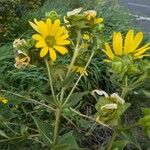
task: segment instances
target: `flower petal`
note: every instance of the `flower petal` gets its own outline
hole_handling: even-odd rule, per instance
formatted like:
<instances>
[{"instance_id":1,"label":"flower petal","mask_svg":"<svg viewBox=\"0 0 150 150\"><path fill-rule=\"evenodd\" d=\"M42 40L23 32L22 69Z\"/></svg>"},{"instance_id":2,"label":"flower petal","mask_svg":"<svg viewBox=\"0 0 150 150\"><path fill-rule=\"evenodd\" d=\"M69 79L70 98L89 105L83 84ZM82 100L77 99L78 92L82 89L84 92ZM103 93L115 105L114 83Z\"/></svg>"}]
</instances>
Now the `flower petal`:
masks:
<instances>
[{"instance_id":1,"label":"flower petal","mask_svg":"<svg viewBox=\"0 0 150 150\"><path fill-rule=\"evenodd\" d=\"M47 46L45 42L46 41L40 41L36 43L35 47L38 48L46 47Z\"/></svg>"},{"instance_id":2,"label":"flower petal","mask_svg":"<svg viewBox=\"0 0 150 150\"><path fill-rule=\"evenodd\" d=\"M44 39L41 35L37 34L35 34L31 37L35 40L38 41L43 41Z\"/></svg>"},{"instance_id":3,"label":"flower petal","mask_svg":"<svg viewBox=\"0 0 150 150\"><path fill-rule=\"evenodd\" d=\"M59 28L60 28L60 20L58 18L57 21L56 19L52 25L52 27L50 33L51 36L54 36Z\"/></svg>"},{"instance_id":4,"label":"flower petal","mask_svg":"<svg viewBox=\"0 0 150 150\"><path fill-rule=\"evenodd\" d=\"M50 48L47 47L45 47L41 49L40 54L41 59L42 58L48 53L48 49Z\"/></svg>"},{"instance_id":5,"label":"flower petal","mask_svg":"<svg viewBox=\"0 0 150 150\"><path fill-rule=\"evenodd\" d=\"M69 45L70 43L70 41L68 40L57 40L56 43L58 45Z\"/></svg>"},{"instance_id":6,"label":"flower petal","mask_svg":"<svg viewBox=\"0 0 150 150\"><path fill-rule=\"evenodd\" d=\"M65 55L67 52L68 54L68 52L67 48L66 48L62 46L53 46L57 51L63 55Z\"/></svg>"},{"instance_id":7,"label":"flower petal","mask_svg":"<svg viewBox=\"0 0 150 150\"><path fill-rule=\"evenodd\" d=\"M68 32L64 26L63 26L59 28L56 33L55 37L57 38L61 36L63 34L68 34Z\"/></svg>"},{"instance_id":8,"label":"flower petal","mask_svg":"<svg viewBox=\"0 0 150 150\"><path fill-rule=\"evenodd\" d=\"M127 54L132 52L132 46L133 48L132 44L134 37L134 31L133 30L129 30L127 34L126 35L124 43L124 54Z\"/></svg>"},{"instance_id":9,"label":"flower petal","mask_svg":"<svg viewBox=\"0 0 150 150\"><path fill-rule=\"evenodd\" d=\"M121 33L119 31L118 33L114 32L113 39L113 47L115 54L121 56L122 54L122 49L123 41Z\"/></svg>"},{"instance_id":10,"label":"flower petal","mask_svg":"<svg viewBox=\"0 0 150 150\"><path fill-rule=\"evenodd\" d=\"M106 55L108 55L108 56L112 61L114 59L114 55L109 44L106 42L105 44L105 48L107 52Z\"/></svg>"},{"instance_id":11,"label":"flower petal","mask_svg":"<svg viewBox=\"0 0 150 150\"><path fill-rule=\"evenodd\" d=\"M133 45L132 50L133 51L139 46L143 39L143 33L142 32L138 32L135 37L133 41Z\"/></svg>"},{"instance_id":12,"label":"flower petal","mask_svg":"<svg viewBox=\"0 0 150 150\"><path fill-rule=\"evenodd\" d=\"M50 33L52 25L52 23L51 19L48 18L46 21L46 25L47 27L48 33Z\"/></svg>"},{"instance_id":13,"label":"flower petal","mask_svg":"<svg viewBox=\"0 0 150 150\"><path fill-rule=\"evenodd\" d=\"M45 22L43 21L39 21L38 26L40 34L42 34L43 37L46 37L48 34L47 26Z\"/></svg>"},{"instance_id":14,"label":"flower petal","mask_svg":"<svg viewBox=\"0 0 150 150\"><path fill-rule=\"evenodd\" d=\"M38 26L34 23L29 21L29 22L33 29L37 31L38 33L39 31L39 30Z\"/></svg>"},{"instance_id":15,"label":"flower petal","mask_svg":"<svg viewBox=\"0 0 150 150\"><path fill-rule=\"evenodd\" d=\"M56 53L54 49L53 48L49 48L50 57L53 62L55 61L57 56L56 57Z\"/></svg>"}]
</instances>

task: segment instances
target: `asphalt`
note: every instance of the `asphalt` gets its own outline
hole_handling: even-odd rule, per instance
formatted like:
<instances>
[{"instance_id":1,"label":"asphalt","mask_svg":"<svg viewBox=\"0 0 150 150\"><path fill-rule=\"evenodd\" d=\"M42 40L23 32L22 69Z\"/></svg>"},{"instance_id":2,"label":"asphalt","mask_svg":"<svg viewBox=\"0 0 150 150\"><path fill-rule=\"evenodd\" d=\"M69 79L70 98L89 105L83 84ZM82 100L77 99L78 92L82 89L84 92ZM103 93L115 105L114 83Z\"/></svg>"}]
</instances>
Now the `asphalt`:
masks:
<instances>
[{"instance_id":1,"label":"asphalt","mask_svg":"<svg viewBox=\"0 0 150 150\"><path fill-rule=\"evenodd\" d=\"M143 31L150 33L150 0L119 0L119 3L123 6L127 8L131 13L132 14L136 17L137 17L136 23L135 21L136 26L141 27L139 28L143 29Z\"/></svg>"}]
</instances>

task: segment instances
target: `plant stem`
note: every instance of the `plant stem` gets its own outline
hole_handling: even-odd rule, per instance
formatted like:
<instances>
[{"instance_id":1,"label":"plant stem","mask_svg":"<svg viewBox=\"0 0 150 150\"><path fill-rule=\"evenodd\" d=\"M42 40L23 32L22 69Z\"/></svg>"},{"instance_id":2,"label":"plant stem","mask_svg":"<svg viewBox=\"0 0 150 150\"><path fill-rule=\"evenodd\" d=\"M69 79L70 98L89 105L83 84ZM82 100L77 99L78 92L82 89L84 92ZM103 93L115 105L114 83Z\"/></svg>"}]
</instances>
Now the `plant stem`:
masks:
<instances>
[{"instance_id":1,"label":"plant stem","mask_svg":"<svg viewBox=\"0 0 150 150\"><path fill-rule=\"evenodd\" d=\"M55 117L55 121L54 134L53 145L55 146L57 141L59 128L60 122L61 113L61 109L59 108L57 108Z\"/></svg>"},{"instance_id":2,"label":"plant stem","mask_svg":"<svg viewBox=\"0 0 150 150\"><path fill-rule=\"evenodd\" d=\"M89 116L83 114L79 112L74 109L70 108L71 111L82 117L90 120L94 122L96 122L104 126L110 128L108 129L112 129L110 127L102 122L98 122L93 118Z\"/></svg>"},{"instance_id":3,"label":"plant stem","mask_svg":"<svg viewBox=\"0 0 150 150\"><path fill-rule=\"evenodd\" d=\"M77 41L74 52L71 62L69 66L69 68L66 76L67 78L72 68L72 66L73 66L75 61L78 54L79 49L80 35L81 37L80 33L81 34L79 30L77 33Z\"/></svg>"},{"instance_id":4,"label":"plant stem","mask_svg":"<svg viewBox=\"0 0 150 150\"><path fill-rule=\"evenodd\" d=\"M48 74L49 82L52 94L54 102L55 101L56 101L54 90L52 81L51 72L48 60L46 59L45 58L45 62Z\"/></svg>"},{"instance_id":5,"label":"plant stem","mask_svg":"<svg viewBox=\"0 0 150 150\"><path fill-rule=\"evenodd\" d=\"M70 97L74 91L79 82L83 75L84 74L80 74L79 78L78 79L74 85L72 89L68 95L63 105L64 107L68 101ZM93 57L94 53L94 50L91 54L91 55L83 71L84 72L85 72L87 68Z\"/></svg>"},{"instance_id":6,"label":"plant stem","mask_svg":"<svg viewBox=\"0 0 150 150\"><path fill-rule=\"evenodd\" d=\"M115 130L114 132L109 143L108 148L107 150L112 150L113 143L116 138L117 134Z\"/></svg>"},{"instance_id":7,"label":"plant stem","mask_svg":"<svg viewBox=\"0 0 150 150\"><path fill-rule=\"evenodd\" d=\"M128 93L129 89L128 84L128 79L126 75L125 78L125 85L122 89L121 98L125 99L125 98Z\"/></svg>"},{"instance_id":8,"label":"plant stem","mask_svg":"<svg viewBox=\"0 0 150 150\"><path fill-rule=\"evenodd\" d=\"M57 111L52 107L50 106L35 100L28 97L26 97L22 95L15 93L5 90L0 90L0 91L8 93L18 97L23 98L29 101L22 101L25 102L31 103L32 102L40 105L47 108L51 109L53 111Z\"/></svg>"}]
</instances>

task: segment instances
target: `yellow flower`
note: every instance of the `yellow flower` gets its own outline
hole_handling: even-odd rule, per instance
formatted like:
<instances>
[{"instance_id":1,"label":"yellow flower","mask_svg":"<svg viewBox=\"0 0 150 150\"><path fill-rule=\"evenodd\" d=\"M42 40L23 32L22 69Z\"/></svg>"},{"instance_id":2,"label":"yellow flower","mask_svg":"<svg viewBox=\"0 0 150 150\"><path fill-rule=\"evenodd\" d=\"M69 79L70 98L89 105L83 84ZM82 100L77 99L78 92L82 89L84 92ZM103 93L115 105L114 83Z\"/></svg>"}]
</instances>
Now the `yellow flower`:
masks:
<instances>
[{"instance_id":1,"label":"yellow flower","mask_svg":"<svg viewBox=\"0 0 150 150\"><path fill-rule=\"evenodd\" d=\"M81 37L85 40L89 41L90 39L90 38L89 34L83 34L83 37Z\"/></svg>"},{"instance_id":2,"label":"yellow flower","mask_svg":"<svg viewBox=\"0 0 150 150\"><path fill-rule=\"evenodd\" d=\"M8 101L5 97L1 96L0 97L0 103L6 104Z\"/></svg>"},{"instance_id":3,"label":"yellow flower","mask_svg":"<svg viewBox=\"0 0 150 150\"><path fill-rule=\"evenodd\" d=\"M84 70L84 67L74 65L72 68L72 71L74 71L81 74L81 75L85 75L88 76L88 74L86 70Z\"/></svg>"},{"instance_id":4,"label":"yellow flower","mask_svg":"<svg viewBox=\"0 0 150 150\"><path fill-rule=\"evenodd\" d=\"M112 44L113 50L107 41L105 44L105 50L102 51L110 58L105 60L109 62L111 61L116 57L114 56L119 56L119 57L130 54L135 59L139 59L144 57L145 56L149 56L148 54L144 54L146 51L150 49L150 42L141 47L139 47L143 39L143 34L142 32L138 32L135 36L133 30L129 30L127 34L126 35L125 39L123 40L122 34L119 32L115 32L114 31Z\"/></svg>"},{"instance_id":5,"label":"yellow flower","mask_svg":"<svg viewBox=\"0 0 150 150\"><path fill-rule=\"evenodd\" d=\"M103 22L104 19L102 18L96 18L97 14L97 12L93 10L89 10L83 13L85 14L87 20L89 21L93 21L93 22L95 25L100 23Z\"/></svg>"},{"instance_id":6,"label":"yellow flower","mask_svg":"<svg viewBox=\"0 0 150 150\"><path fill-rule=\"evenodd\" d=\"M68 32L64 26L60 26L60 21L61 20L57 19L53 22L48 18L45 22L43 21L38 21L35 19L34 18L34 23L32 22L30 22L30 25L40 34L35 34L31 37L38 42L36 43L35 47L37 48L39 48L41 49L40 53L40 57L42 58L46 56L49 52L50 57L52 61L55 61L57 56L56 55L56 51L63 55L64 55L69 52L68 51L66 47L64 46L70 44L70 41L68 39L69 35Z\"/></svg>"}]
</instances>

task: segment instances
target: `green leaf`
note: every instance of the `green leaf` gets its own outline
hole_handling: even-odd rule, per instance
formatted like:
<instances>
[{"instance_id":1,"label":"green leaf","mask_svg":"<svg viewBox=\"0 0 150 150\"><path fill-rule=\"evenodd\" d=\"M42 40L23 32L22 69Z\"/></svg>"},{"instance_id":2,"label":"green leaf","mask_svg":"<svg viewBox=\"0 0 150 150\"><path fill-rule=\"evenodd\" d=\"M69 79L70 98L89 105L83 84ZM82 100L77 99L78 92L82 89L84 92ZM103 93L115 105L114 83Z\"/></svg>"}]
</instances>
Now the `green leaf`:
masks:
<instances>
[{"instance_id":1,"label":"green leaf","mask_svg":"<svg viewBox=\"0 0 150 150\"><path fill-rule=\"evenodd\" d=\"M68 101L69 108L70 107L71 107L75 105L81 100L83 96L87 95L89 92L90 91L85 91L83 92L77 92L71 95Z\"/></svg>"},{"instance_id":2,"label":"green leaf","mask_svg":"<svg viewBox=\"0 0 150 150\"><path fill-rule=\"evenodd\" d=\"M73 135L73 131L71 131L65 134L60 137L59 136L58 144L62 145L66 144L67 146L68 147L64 150L78 150L79 148L77 143L76 140L75 136Z\"/></svg>"},{"instance_id":3,"label":"green leaf","mask_svg":"<svg viewBox=\"0 0 150 150\"><path fill-rule=\"evenodd\" d=\"M34 117L32 116L33 119L38 129L40 135L43 141L46 145L51 145L52 144L51 137L51 125L43 121L36 117Z\"/></svg>"},{"instance_id":4,"label":"green leaf","mask_svg":"<svg viewBox=\"0 0 150 150\"><path fill-rule=\"evenodd\" d=\"M0 130L0 135L6 138L9 138L5 133L4 131Z\"/></svg>"},{"instance_id":5,"label":"green leaf","mask_svg":"<svg viewBox=\"0 0 150 150\"><path fill-rule=\"evenodd\" d=\"M123 140L118 140L114 142L112 148L113 150L118 149L119 150L123 150L125 146L129 143L129 141Z\"/></svg>"},{"instance_id":6,"label":"green leaf","mask_svg":"<svg viewBox=\"0 0 150 150\"><path fill-rule=\"evenodd\" d=\"M121 133L122 135L125 140L126 141L127 141L132 144L136 146L138 149L142 150L137 140L131 130L125 130L127 131L122 131Z\"/></svg>"}]
</instances>

